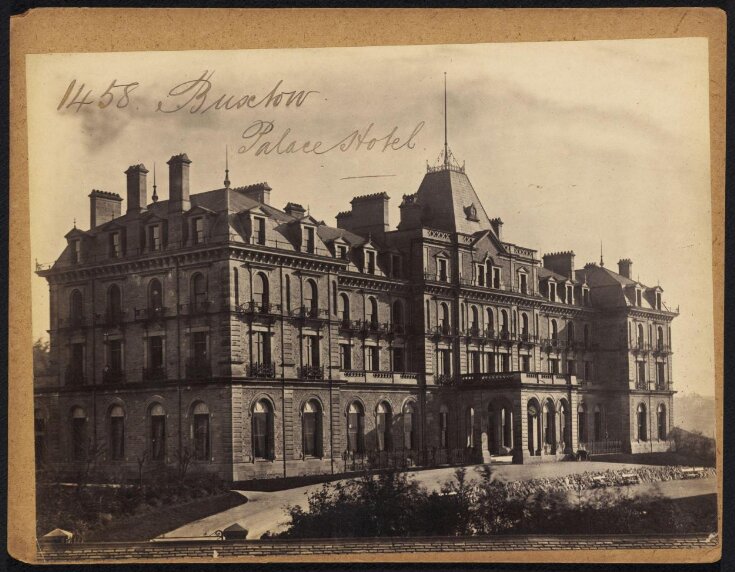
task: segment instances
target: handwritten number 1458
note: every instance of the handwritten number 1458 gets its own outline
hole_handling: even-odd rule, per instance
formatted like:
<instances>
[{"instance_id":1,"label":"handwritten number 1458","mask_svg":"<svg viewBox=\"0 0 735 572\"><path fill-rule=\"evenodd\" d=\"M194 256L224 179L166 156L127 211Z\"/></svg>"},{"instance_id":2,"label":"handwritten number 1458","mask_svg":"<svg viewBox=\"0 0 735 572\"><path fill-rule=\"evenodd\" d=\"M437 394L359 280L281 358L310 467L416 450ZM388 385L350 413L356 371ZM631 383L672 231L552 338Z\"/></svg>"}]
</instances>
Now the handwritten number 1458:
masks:
<instances>
[{"instance_id":1,"label":"handwritten number 1458","mask_svg":"<svg viewBox=\"0 0 735 572\"><path fill-rule=\"evenodd\" d=\"M115 102L116 107L120 109L125 108L130 102L130 95L139 85L138 81L128 84L117 84L116 79L112 81L107 89L97 98L93 97L91 89L85 91L85 84L81 83L75 92L76 78L70 83L59 104L57 110L67 109L76 106L77 113L83 106L95 104L102 110Z\"/></svg>"}]
</instances>

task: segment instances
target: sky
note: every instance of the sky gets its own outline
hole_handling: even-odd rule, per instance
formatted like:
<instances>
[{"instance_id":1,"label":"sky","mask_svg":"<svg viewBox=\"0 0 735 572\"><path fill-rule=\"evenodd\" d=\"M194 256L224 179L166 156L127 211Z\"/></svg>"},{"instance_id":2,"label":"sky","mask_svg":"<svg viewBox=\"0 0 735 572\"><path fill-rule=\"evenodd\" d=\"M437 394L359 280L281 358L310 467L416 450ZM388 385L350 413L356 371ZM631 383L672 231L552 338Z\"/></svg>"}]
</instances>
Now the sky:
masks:
<instances>
[{"instance_id":1,"label":"sky","mask_svg":"<svg viewBox=\"0 0 735 572\"><path fill-rule=\"evenodd\" d=\"M125 195L125 169L141 162L149 169L149 198L155 164L159 196L168 198L168 158L184 151L191 160L191 193L223 187L226 148L233 187L267 180L272 189L270 202L281 209L289 200L307 206L313 216L331 225L355 195L386 191L391 198L391 226L398 224L401 196L416 192L428 163L435 163L444 143L444 72L447 80L447 129L449 146L466 171L489 216L503 218L504 240L545 252L574 250L577 268L600 258L601 243L606 266L616 271L619 258L632 258L634 279L664 288L664 302L681 310L673 324L674 384L677 390L714 395L707 40L702 38L315 49L29 55L27 62L32 257L43 263L54 262L66 244L64 236L73 226L89 229L89 192L95 188ZM44 279L33 277L33 338L48 336L48 290ZM215 108L229 99L232 109ZM361 146L353 135L356 130L364 139Z\"/></svg>"}]
</instances>

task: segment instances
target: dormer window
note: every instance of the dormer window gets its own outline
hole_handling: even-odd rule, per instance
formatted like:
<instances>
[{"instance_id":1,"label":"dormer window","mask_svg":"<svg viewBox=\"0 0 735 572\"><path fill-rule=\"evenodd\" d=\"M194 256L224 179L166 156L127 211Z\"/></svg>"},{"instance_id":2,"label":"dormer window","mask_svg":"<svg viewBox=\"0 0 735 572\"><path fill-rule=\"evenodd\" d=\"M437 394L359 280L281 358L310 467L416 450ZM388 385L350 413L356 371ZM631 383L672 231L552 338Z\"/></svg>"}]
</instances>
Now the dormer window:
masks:
<instances>
[{"instance_id":1,"label":"dormer window","mask_svg":"<svg viewBox=\"0 0 735 572\"><path fill-rule=\"evenodd\" d=\"M253 217L253 244L265 245L266 241L265 230L265 219L261 217Z\"/></svg>"},{"instance_id":2,"label":"dormer window","mask_svg":"<svg viewBox=\"0 0 735 572\"><path fill-rule=\"evenodd\" d=\"M192 222L192 240L193 244L202 244L204 241L204 221L203 217L195 217Z\"/></svg>"},{"instance_id":3,"label":"dormer window","mask_svg":"<svg viewBox=\"0 0 735 572\"><path fill-rule=\"evenodd\" d=\"M555 302L557 301L557 284L554 282L549 282L548 287L548 297L550 301Z\"/></svg>"},{"instance_id":4,"label":"dormer window","mask_svg":"<svg viewBox=\"0 0 735 572\"><path fill-rule=\"evenodd\" d=\"M81 259L81 241L77 239L70 242L71 250L71 260L72 264L78 264Z\"/></svg>"},{"instance_id":5,"label":"dormer window","mask_svg":"<svg viewBox=\"0 0 735 572\"><path fill-rule=\"evenodd\" d=\"M148 238L149 250L153 251L157 251L161 249L161 224L151 225L148 229Z\"/></svg>"},{"instance_id":6,"label":"dormer window","mask_svg":"<svg viewBox=\"0 0 735 572\"><path fill-rule=\"evenodd\" d=\"M661 294L660 292L656 292L655 295L655 305L656 309L661 310L661 305L662 307L661 300Z\"/></svg>"},{"instance_id":7,"label":"dormer window","mask_svg":"<svg viewBox=\"0 0 735 572\"><path fill-rule=\"evenodd\" d=\"M375 252L371 250L366 250L366 272L369 274L375 274Z\"/></svg>"},{"instance_id":8,"label":"dormer window","mask_svg":"<svg viewBox=\"0 0 735 572\"><path fill-rule=\"evenodd\" d=\"M521 294L528 294L528 278L526 272L519 272L519 290Z\"/></svg>"},{"instance_id":9,"label":"dormer window","mask_svg":"<svg viewBox=\"0 0 735 572\"><path fill-rule=\"evenodd\" d=\"M636 289L635 292L636 306L642 306L642 293L640 289Z\"/></svg>"},{"instance_id":10,"label":"dormer window","mask_svg":"<svg viewBox=\"0 0 735 572\"><path fill-rule=\"evenodd\" d=\"M315 250L315 229L312 227L304 227L303 235L304 241L303 247L305 252L314 254Z\"/></svg>"},{"instance_id":11,"label":"dormer window","mask_svg":"<svg viewBox=\"0 0 735 572\"><path fill-rule=\"evenodd\" d=\"M566 298L565 300L567 304L573 304L574 302L573 289L573 285L566 285Z\"/></svg>"},{"instance_id":12,"label":"dormer window","mask_svg":"<svg viewBox=\"0 0 735 572\"><path fill-rule=\"evenodd\" d=\"M402 274L401 259L400 255L393 254L391 257L391 270L393 278L400 278Z\"/></svg>"},{"instance_id":13,"label":"dormer window","mask_svg":"<svg viewBox=\"0 0 735 572\"><path fill-rule=\"evenodd\" d=\"M496 289L500 289L501 281L501 269L498 267L492 267L492 287Z\"/></svg>"},{"instance_id":14,"label":"dormer window","mask_svg":"<svg viewBox=\"0 0 735 572\"><path fill-rule=\"evenodd\" d=\"M437 279L444 282L448 281L448 264L446 259L441 258L437 260Z\"/></svg>"},{"instance_id":15,"label":"dormer window","mask_svg":"<svg viewBox=\"0 0 735 572\"><path fill-rule=\"evenodd\" d=\"M590 291L588 287L583 287L582 291L583 299L583 303L586 307L587 306L591 305Z\"/></svg>"},{"instance_id":16,"label":"dormer window","mask_svg":"<svg viewBox=\"0 0 735 572\"><path fill-rule=\"evenodd\" d=\"M109 233L109 256L112 258L119 258L121 255L121 236L119 231Z\"/></svg>"},{"instance_id":17,"label":"dormer window","mask_svg":"<svg viewBox=\"0 0 735 572\"><path fill-rule=\"evenodd\" d=\"M475 275L476 279L475 281L476 285L481 286L485 286L485 269L483 264L475 264Z\"/></svg>"},{"instance_id":18,"label":"dormer window","mask_svg":"<svg viewBox=\"0 0 735 572\"><path fill-rule=\"evenodd\" d=\"M338 245L337 244L336 251L337 258L342 259L347 259L347 247L344 245Z\"/></svg>"}]
</instances>

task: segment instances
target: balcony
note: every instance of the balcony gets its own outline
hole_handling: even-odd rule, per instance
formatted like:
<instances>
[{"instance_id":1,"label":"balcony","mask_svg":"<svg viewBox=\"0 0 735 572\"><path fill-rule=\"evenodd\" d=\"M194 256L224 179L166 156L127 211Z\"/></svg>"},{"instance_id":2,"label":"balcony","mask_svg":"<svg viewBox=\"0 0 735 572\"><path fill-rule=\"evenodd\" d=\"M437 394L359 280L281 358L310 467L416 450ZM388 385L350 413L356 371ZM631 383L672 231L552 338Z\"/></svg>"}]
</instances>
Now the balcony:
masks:
<instances>
[{"instance_id":1,"label":"balcony","mask_svg":"<svg viewBox=\"0 0 735 572\"><path fill-rule=\"evenodd\" d=\"M257 315L281 315L281 304L272 304L265 302L249 301L238 306L237 311L242 314Z\"/></svg>"},{"instance_id":2,"label":"balcony","mask_svg":"<svg viewBox=\"0 0 735 572\"><path fill-rule=\"evenodd\" d=\"M125 375L121 368L113 368L108 366L103 369L102 376L102 380L104 384L116 384L123 383L125 379Z\"/></svg>"},{"instance_id":3,"label":"balcony","mask_svg":"<svg viewBox=\"0 0 735 572\"><path fill-rule=\"evenodd\" d=\"M135 320L152 321L161 320L167 315L168 311L168 307L151 307L153 308L135 309Z\"/></svg>"},{"instance_id":4,"label":"balcony","mask_svg":"<svg viewBox=\"0 0 735 572\"><path fill-rule=\"evenodd\" d=\"M271 363L251 363L248 367L248 377L255 378L266 379L270 379L275 377L275 365Z\"/></svg>"},{"instance_id":5,"label":"balcony","mask_svg":"<svg viewBox=\"0 0 735 572\"><path fill-rule=\"evenodd\" d=\"M206 299L179 305L179 310L181 314L190 315L198 315L205 314L214 306L213 301Z\"/></svg>"},{"instance_id":6,"label":"balcony","mask_svg":"<svg viewBox=\"0 0 735 572\"><path fill-rule=\"evenodd\" d=\"M439 274L431 272L424 272L424 280L429 281L440 282L445 283L449 283L449 276L446 274Z\"/></svg>"},{"instance_id":7,"label":"balcony","mask_svg":"<svg viewBox=\"0 0 735 572\"><path fill-rule=\"evenodd\" d=\"M658 343L654 346L653 353L659 355L668 355L672 353L670 346L662 343Z\"/></svg>"},{"instance_id":8,"label":"balcony","mask_svg":"<svg viewBox=\"0 0 735 572\"><path fill-rule=\"evenodd\" d=\"M537 343L538 339L536 335L525 332L521 332L518 338L519 344L527 346L531 346Z\"/></svg>"},{"instance_id":9,"label":"balcony","mask_svg":"<svg viewBox=\"0 0 735 572\"><path fill-rule=\"evenodd\" d=\"M381 323L376 320L366 320L362 321L360 329L364 332L369 333L385 333L387 330L387 325Z\"/></svg>"},{"instance_id":10,"label":"balcony","mask_svg":"<svg viewBox=\"0 0 735 572\"><path fill-rule=\"evenodd\" d=\"M511 372L499 372L469 373L461 374L459 378L459 383L472 385L481 384L497 384L508 383L519 384L523 383L527 384L560 385L575 385L577 382L576 376L572 374L561 374L534 372L523 372L513 371Z\"/></svg>"},{"instance_id":11,"label":"balcony","mask_svg":"<svg viewBox=\"0 0 735 572\"><path fill-rule=\"evenodd\" d=\"M82 367L78 367L69 365L71 366L67 366L65 373L65 385L70 386L80 386L85 384L85 378Z\"/></svg>"},{"instance_id":12,"label":"balcony","mask_svg":"<svg viewBox=\"0 0 735 572\"><path fill-rule=\"evenodd\" d=\"M472 326L468 328L463 332L463 336L470 338L480 338L484 337L484 331L480 328L476 326Z\"/></svg>"},{"instance_id":13,"label":"balcony","mask_svg":"<svg viewBox=\"0 0 735 572\"><path fill-rule=\"evenodd\" d=\"M310 365L306 365L299 368L299 378L306 380L320 380L324 379L324 368L321 366Z\"/></svg>"},{"instance_id":14,"label":"balcony","mask_svg":"<svg viewBox=\"0 0 735 572\"><path fill-rule=\"evenodd\" d=\"M400 335L405 335L407 330L405 323L399 323L392 322L384 325L386 330L389 334Z\"/></svg>"},{"instance_id":15,"label":"balcony","mask_svg":"<svg viewBox=\"0 0 735 572\"><path fill-rule=\"evenodd\" d=\"M636 353L646 353L650 351L650 345L644 341L639 339L640 340L634 340L630 341L629 345L629 349Z\"/></svg>"},{"instance_id":16,"label":"balcony","mask_svg":"<svg viewBox=\"0 0 735 572\"><path fill-rule=\"evenodd\" d=\"M560 351L566 349L567 345L565 341L558 339L552 338L549 338L541 340L541 344L545 351L549 352L552 351Z\"/></svg>"},{"instance_id":17,"label":"balcony","mask_svg":"<svg viewBox=\"0 0 735 572\"><path fill-rule=\"evenodd\" d=\"M110 327L118 327L122 325L124 321L125 313L121 310L116 311L108 311L101 315L96 315L96 323L104 325Z\"/></svg>"},{"instance_id":18,"label":"balcony","mask_svg":"<svg viewBox=\"0 0 735 572\"><path fill-rule=\"evenodd\" d=\"M361 321L357 320L353 320L342 318L339 323L339 329L345 331L359 331L361 328Z\"/></svg>"},{"instance_id":19,"label":"balcony","mask_svg":"<svg viewBox=\"0 0 735 572\"><path fill-rule=\"evenodd\" d=\"M303 307L296 308L291 311L292 316L299 319L322 320L322 321L328 319L329 315L327 309L310 306L301 306Z\"/></svg>"},{"instance_id":20,"label":"balcony","mask_svg":"<svg viewBox=\"0 0 735 572\"><path fill-rule=\"evenodd\" d=\"M451 336L455 333L455 329L451 326L447 324L440 324L429 329L428 334L435 336Z\"/></svg>"},{"instance_id":21,"label":"balcony","mask_svg":"<svg viewBox=\"0 0 735 572\"><path fill-rule=\"evenodd\" d=\"M166 380L166 372L165 367L161 366L152 366L150 367L144 367L142 371L142 377L144 381L154 381L154 382Z\"/></svg>"},{"instance_id":22,"label":"balcony","mask_svg":"<svg viewBox=\"0 0 735 572\"><path fill-rule=\"evenodd\" d=\"M208 378L212 376L211 363L207 360L203 359L191 359L186 361L186 377L192 379L199 379Z\"/></svg>"},{"instance_id":23,"label":"balcony","mask_svg":"<svg viewBox=\"0 0 735 572\"><path fill-rule=\"evenodd\" d=\"M635 385L635 389L642 390L648 390L649 388L649 382L645 380L636 380Z\"/></svg>"}]
</instances>

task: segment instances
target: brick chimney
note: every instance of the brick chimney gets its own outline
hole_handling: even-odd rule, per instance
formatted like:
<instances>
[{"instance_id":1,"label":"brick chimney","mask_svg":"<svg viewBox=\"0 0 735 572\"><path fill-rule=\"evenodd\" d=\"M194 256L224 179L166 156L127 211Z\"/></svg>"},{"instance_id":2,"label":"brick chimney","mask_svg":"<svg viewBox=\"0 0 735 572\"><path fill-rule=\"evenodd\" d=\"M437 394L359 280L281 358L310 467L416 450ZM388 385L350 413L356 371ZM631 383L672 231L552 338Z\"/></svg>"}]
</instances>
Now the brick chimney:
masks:
<instances>
[{"instance_id":1,"label":"brick chimney","mask_svg":"<svg viewBox=\"0 0 735 572\"><path fill-rule=\"evenodd\" d=\"M146 210L147 206L147 189L146 176L148 171L143 164L131 165L125 172L127 176L127 213L139 213Z\"/></svg>"},{"instance_id":2,"label":"brick chimney","mask_svg":"<svg viewBox=\"0 0 735 572\"><path fill-rule=\"evenodd\" d=\"M184 152L181 154L172 156L167 163L169 166L169 199L168 208L169 212L180 212L190 210L189 166L191 161Z\"/></svg>"},{"instance_id":3,"label":"brick chimney","mask_svg":"<svg viewBox=\"0 0 735 572\"><path fill-rule=\"evenodd\" d=\"M502 232L503 222L499 217L497 218L490 219L491 226L496 235L498 239L502 241Z\"/></svg>"},{"instance_id":4,"label":"brick chimney","mask_svg":"<svg viewBox=\"0 0 735 572\"><path fill-rule=\"evenodd\" d=\"M89 195L90 201L90 230L121 216L121 203L123 199L116 193L106 192L94 189Z\"/></svg>"},{"instance_id":5,"label":"brick chimney","mask_svg":"<svg viewBox=\"0 0 735 572\"><path fill-rule=\"evenodd\" d=\"M619 274L626 278L631 279L632 269L632 260L625 258L627 259L622 259L618 261Z\"/></svg>"},{"instance_id":6,"label":"brick chimney","mask_svg":"<svg viewBox=\"0 0 735 572\"><path fill-rule=\"evenodd\" d=\"M284 212L288 215L297 218L302 218L306 212L302 205L295 203L289 202L284 208Z\"/></svg>"},{"instance_id":7,"label":"brick chimney","mask_svg":"<svg viewBox=\"0 0 735 572\"><path fill-rule=\"evenodd\" d=\"M398 230L402 230L420 228L422 225L422 219L423 209L421 204L420 204L416 193L403 196L403 200L399 206L400 212L400 221L398 225Z\"/></svg>"},{"instance_id":8,"label":"brick chimney","mask_svg":"<svg viewBox=\"0 0 735 572\"><path fill-rule=\"evenodd\" d=\"M543 256L543 266L547 269L573 280L574 278L574 259L575 255L573 251L565 251L561 252L547 254Z\"/></svg>"},{"instance_id":9,"label":"brick chimney","mask_svg":"<svg viewBox=\"0 0 735 572\"><path fill-rule=\"evenodd\" d=\"M267 182L262 182L246 186L234 188L233 190L239 192L252 199L264 204L269 205L270 203L270 192L272 189Z\"/></svg>"}]
</instances>

